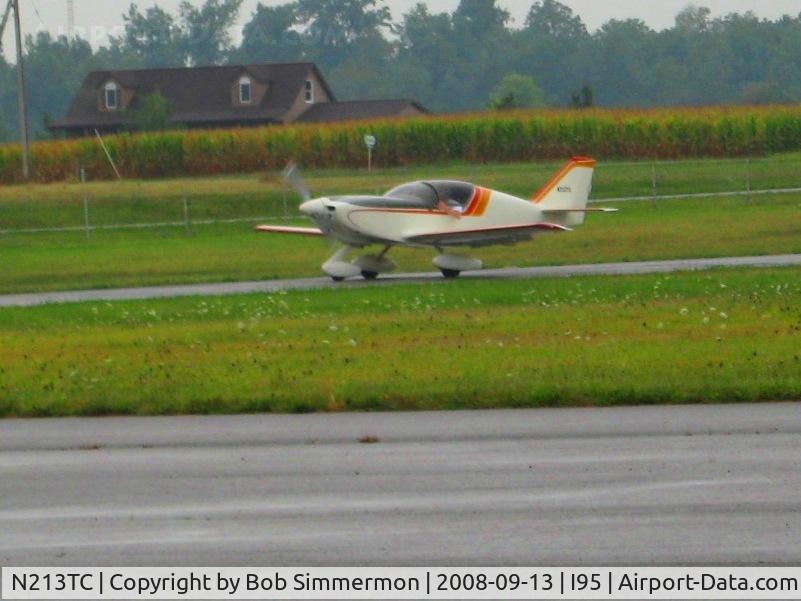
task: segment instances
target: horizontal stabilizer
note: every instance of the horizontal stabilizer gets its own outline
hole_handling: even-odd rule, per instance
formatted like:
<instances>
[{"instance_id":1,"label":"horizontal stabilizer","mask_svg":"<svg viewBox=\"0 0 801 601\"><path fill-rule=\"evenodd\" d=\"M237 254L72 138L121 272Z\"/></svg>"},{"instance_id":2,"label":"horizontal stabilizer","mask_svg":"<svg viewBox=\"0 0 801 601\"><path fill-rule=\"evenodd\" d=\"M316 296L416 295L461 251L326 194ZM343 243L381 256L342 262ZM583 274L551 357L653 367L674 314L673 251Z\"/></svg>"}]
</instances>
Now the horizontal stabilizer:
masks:
<instances>
[{"instance_id":1,"label":"horizontal stabilizer","mask_svg":"<svg viewBox=\"0 0 801 601\"><path fill-rule=\"evenodd\" d=\"M255 229L260 232L270 233L289 234L311 236L324 236L324 234L319 228L311 228L287 226L259 225Z\"/></svg>"}]
</instances>

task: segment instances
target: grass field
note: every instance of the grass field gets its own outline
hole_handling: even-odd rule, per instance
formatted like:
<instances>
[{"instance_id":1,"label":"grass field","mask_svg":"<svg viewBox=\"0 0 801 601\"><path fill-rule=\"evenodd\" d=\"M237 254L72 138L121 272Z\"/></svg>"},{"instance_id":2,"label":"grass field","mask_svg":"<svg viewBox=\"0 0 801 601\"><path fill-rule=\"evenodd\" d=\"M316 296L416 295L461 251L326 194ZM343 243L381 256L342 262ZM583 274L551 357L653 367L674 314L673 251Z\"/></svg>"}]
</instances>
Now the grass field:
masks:
<instances>
[{"instance_id":1,"label":"grass field","mask_svg":"<svg viewBox=\"0 0 801 601\"><path fill-rule=\"evenodd\" d=\"M275 278L320 274L319 266L331 252L326 242L283 236L273 237L254 234L251 222L193 226L189 236L181 226L141 230L101 230L92 232L88 241L82 232L38 233L8 233L0 235L0 293ZM614 215L589 216L587 226L569 234L547 236L524 245L476 250L488 267L801 252L801 195L631 202L619 205L624 210ZM193 219L221 219L283 214L283 194L278 181L252 177L222 177L210 179L164 180L149 182L102 182L87 184L91 219L94 224L182 220L184 193ZM379 192L399 182L428 176L468 179L523 195L532 192L551 174L556 165L459 165L426 169L383 170L373 175L348 170L308 173L309 186L318 193ZM81 225L83 218L83 187L77 183L48 185L0 187L0 228L7 229ZM659 194L737 189L745 187L746 161L709 161L657 164ZM597 198L650 193L652 165L612 164L598 166L593 197ZM785 155L752 163L751 174L753 188L790 187L801 184L801 156ZM431 252L396 249L391 252L401 270L431 270ZM297 200L291 194L286 199L294 212Z\"/></svg>"},{"instance_id":2,"label":"grass field","mask_svg":"<svg viewBox=\"0 0 801 601\"><path fill-rule=\"evenodd\" d=\"M235 218L283 214L284 190L277 173L260 176L223 176L203 178L90 182L86 184L70 183L37 184L22 186L0 186L0 230L79 226L84 224L83 195L89 198L91 224L97 225L178 221L183 220L183 198L187 197L193 219ZM658 194L673 194L746 190L749 170L752 189L801 187L801 154L795 153L747 161L743 159L719 159L650 163L600 162L594 176L593 199L652 194L652 177L655 168ZM370 174L363 170L321 170L304 172L304 176L314 194L381 193L402 182L418 179L463 179L526 197L542 185L562 163L514 163L510 164L461 164L426 167L379 169ZM291 192L286 198L292 214L296 215L297 199Z\"/></svg>"},{"instance_id":3,"label":"grass field","mask_svg":"<svg viewBox=\"0 0 801 601\"><path fill-rule=\"evenodd\" d=\"M432 409L780 400L801 398L801 272L792 268L768 270L727 270L666 276L591 277L529 281L462 281L214 298L190 298L135 302L95 303L0 310L0 414L10 416L201 413L267 411L282 412Z\"/></svg>"}]
</instances>

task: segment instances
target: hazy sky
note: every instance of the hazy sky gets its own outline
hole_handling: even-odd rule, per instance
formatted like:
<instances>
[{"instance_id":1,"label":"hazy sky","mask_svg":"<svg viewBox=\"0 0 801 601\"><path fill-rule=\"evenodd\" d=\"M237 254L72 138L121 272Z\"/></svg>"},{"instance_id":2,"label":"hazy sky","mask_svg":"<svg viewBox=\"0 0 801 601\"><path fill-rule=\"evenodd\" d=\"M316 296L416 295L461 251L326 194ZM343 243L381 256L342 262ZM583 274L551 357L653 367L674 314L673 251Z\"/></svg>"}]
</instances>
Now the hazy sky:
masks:
<instances>
[{"instance_id":1,"label":"hazy sky","mask_svg":"<svg viewBox=\"0 0 801 601\"><path fill-rule=\"evenodd\" d=\"M690 3L686 0L560 0L579 14L590 29L595 29L611 18L640 18L653 28L660 29L671 25L677 12ZM121 15L132 0L74 0L76 28L95 45L104 43L109 33L117 34L122 22ZM698 0L695 4L709 7L715 16L736 12L752 11L761 17L775 18L785 14L798 15L801 11L801 0ZM66 0L20 0L23 28L27 33L44 28L56 33L66 31ZM521 24L531 4L532 0L498 0L512 14L517 24ZM417 0L386 0L396 19L417 2ZM175 11L182 0L138 0L137 4L142 8L158 4L168 10ZM427 4L432 12L451 10L458 4L458 0L427 0ZM243 23L248 20L259 0L244 0L240 18ZM7 56L13 52L13 38L7 31L4 41ZM279 4L286 0L260 0L264 4ZM7 0L0 0L0 4L4 7Z\"/></svg>"}]
</instances>

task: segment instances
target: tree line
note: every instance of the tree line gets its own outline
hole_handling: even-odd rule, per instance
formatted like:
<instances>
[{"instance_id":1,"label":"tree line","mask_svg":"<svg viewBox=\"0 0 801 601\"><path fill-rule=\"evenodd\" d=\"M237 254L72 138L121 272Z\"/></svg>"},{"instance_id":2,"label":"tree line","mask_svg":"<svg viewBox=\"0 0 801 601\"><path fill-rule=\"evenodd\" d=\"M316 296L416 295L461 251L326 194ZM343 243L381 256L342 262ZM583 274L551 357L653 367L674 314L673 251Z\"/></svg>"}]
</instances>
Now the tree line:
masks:
<instances>
[{"instance_id":1,"label":"tree line","mask_svg":"<svg viewBox=\"0 0 801 601\"><path fill-rule=\"evenodd\" d=\"M610 20L593 33L570 8L555 0L535 0L522 24L515 24L496 0L461 0L454 12L432 13L423 2L398 17L380 0L298 0L275 6L258 5L238 37L231 34L243 0L207 0L202 4L183 3L175 15L156 6L142 10L134 3L123 16L124 31L96 50L85 40L40 32L24 39L31 127L36 137L48 137L47 123L64 115L75 92L89 70L309 60L318 64L339 98L414 97L436 113L521 106L592 106L636 107L725 104L786 104L801 101L801 14L767 21L749 13L712 18L709 8L690 5L677 15L673 26L658 32L637 19ZM0 53L0 141L17 136L15 67Z\"/></svg>"}]
</instances>

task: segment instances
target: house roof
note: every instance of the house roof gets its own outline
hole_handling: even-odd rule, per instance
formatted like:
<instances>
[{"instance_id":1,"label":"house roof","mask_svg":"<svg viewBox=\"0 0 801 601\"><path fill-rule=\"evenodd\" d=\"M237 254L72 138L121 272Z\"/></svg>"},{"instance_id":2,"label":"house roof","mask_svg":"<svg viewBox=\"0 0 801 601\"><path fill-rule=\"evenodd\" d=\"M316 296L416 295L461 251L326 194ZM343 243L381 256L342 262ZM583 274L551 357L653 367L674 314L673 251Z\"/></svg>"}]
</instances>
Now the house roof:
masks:
<instances>
[{"instance_id":1,"label":"house roof","mask_svg":"<svg viewBox=\"0 0 801 601\"><path fill-rule=\"evenodd\" d=\"M399 116L404 110L411 108L422 113L429 113L427 109L412 99L388 99L384 100L367 100L347 101L315 104L296 119L300 122L330 122Z\"/></svg>"},{"instance_id":2,"label":"house roof","mask_svg":"<svg viewBox=\"0 0 801 601\"><path fill-rule=\"evenodd\" d=\"M114 80L124 89L134 90L135 94L128 108L135 109L141 96L157 92L168 98L172 106L171 120L182 123L282 121L302 89L309 74L314 71L332 100L334 95L314 64L310 62L213 66L208 67L94 71L87 75L64 119L53 124L54 128L124 125L131 119L124 111L98 111L98 91L108 80ZM231 100L231 87L245 71L258 82L268 84L268 90L260 104L249 106L234 106Z\"/></svg>"}]
</instances>

